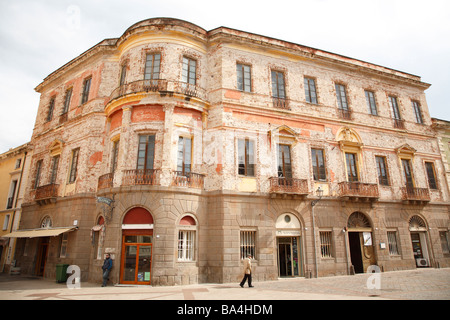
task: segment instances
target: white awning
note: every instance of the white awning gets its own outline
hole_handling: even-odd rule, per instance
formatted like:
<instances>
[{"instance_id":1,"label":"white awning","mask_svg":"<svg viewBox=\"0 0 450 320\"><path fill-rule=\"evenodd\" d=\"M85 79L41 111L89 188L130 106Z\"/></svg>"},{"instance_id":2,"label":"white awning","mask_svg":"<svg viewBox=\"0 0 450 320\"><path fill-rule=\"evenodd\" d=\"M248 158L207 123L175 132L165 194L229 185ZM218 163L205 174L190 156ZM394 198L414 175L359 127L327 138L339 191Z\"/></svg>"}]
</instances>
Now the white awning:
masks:
<instances>
[{"instance_id":1,"label":"white awning","mask_svg":"<svg viewBox=\"0 0 450 320\"><path fill-rule=\"evenodd\" d=\"M22 230L18 230L8 234L4 235L3 236L3 237L12 238L27 238L44 237L57 236L63 233L73 231L77 229L77 227L66 227L64 228L42 228L34 229Z\"/></svg>"}]
</instances>

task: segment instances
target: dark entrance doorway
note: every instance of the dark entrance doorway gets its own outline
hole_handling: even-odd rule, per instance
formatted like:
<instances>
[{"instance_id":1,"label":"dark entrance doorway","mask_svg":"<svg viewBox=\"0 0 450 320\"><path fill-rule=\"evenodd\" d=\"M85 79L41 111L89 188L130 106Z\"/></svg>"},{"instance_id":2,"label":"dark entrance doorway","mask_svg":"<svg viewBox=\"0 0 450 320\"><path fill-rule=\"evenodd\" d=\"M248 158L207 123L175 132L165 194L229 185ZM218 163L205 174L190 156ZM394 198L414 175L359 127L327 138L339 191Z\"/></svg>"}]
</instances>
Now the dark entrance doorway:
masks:
<instances>
[{"instance_id":1,"label":"dark entrance doorway","mask_svg":"<svg viewBox=\"0 0 450 320\"><path fill-rule=\"evenodd\" d=\"M44 274L47 256L49 241L49 237L42 237L44 238L39 238L39 241L38 250L36 262L35 273L38 276L43 276Z\"/></svg>"},{"instance_id":2,"label":"dark entrance doorway","mask_svg":"<svg viewBox=\"0 0 450 320\"><path fill-rule=\"evenodd\" d=\"M301 262L301 253L299 249L300 239L299 237L283 237L277 238L278 246L278 260L279 276L282 277L303 276L303 270Z\"/></svg>"},{"instance_id":3,"label":"dark entrance doorway","mask_svg":"<svg viewBox=\"0 0 450 320\"><path fill-rule=\"evenodd\" d=\"M362 258L362 254L360 237L360 233L358 232L350 232L348 233L350 249L351 262L354 268L355 273L364 273L363 263Z\"/></svg>"}]
</instances>

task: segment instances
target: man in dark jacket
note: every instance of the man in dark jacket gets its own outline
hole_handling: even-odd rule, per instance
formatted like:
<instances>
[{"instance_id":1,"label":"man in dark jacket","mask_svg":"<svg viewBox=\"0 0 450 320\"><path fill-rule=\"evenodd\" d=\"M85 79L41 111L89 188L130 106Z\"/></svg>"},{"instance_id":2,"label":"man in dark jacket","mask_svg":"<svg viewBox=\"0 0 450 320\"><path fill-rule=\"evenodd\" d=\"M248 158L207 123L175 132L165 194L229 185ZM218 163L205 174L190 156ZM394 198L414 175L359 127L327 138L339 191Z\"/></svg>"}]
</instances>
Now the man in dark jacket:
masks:
<instances>
[{"instance_id":1,"label":"man in dark jacket","mask_svg":"<svg viewBox=\"0 0 450 320\"><path fill-rule=\"evenodd\" d=\"M113 262L111 258L110 259L110 254L107 253L102 267L103 273L103 282L102 287L106 287L110 272L113 266Z\"/></svg>"}]
</instances>

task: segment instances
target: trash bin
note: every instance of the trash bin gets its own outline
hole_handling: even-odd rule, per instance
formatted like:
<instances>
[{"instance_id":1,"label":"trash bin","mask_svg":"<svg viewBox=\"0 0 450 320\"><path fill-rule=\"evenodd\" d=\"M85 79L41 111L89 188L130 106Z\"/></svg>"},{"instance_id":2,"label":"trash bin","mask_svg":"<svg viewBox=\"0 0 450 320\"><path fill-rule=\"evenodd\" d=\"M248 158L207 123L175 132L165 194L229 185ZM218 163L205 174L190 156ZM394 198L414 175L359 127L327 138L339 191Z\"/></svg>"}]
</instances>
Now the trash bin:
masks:
<instances>
[{"instance_id":1,"label":"trash bin","mask_svg":"<svg viewBox=\"0 0 450 320\"><path fill-rule=\"evenodd\" d=\"M68 281L67 280L67 269L69 265L67 264L57 264L56 267L56 282L60 283Z\"/></svg>"}]
</instances>

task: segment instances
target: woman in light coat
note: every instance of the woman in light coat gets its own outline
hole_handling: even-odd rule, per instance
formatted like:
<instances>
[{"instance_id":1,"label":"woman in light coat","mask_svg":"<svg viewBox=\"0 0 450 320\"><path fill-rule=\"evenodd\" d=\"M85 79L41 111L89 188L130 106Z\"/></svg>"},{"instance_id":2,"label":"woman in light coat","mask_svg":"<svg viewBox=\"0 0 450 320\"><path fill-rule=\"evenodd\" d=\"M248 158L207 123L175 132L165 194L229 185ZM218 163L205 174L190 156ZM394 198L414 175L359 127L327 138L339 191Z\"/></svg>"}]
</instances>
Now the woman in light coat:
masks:
<instances>
[{"instance_id":1,"label":"woman in light coat","mask_svg":"<svg viewBox=\"0 0 450 320\"><path fill-rule=\"evenodd\" d=\"M252 255L250 254L248 254L246 259L244 259L244 276L240 284L240 285L242 288L247 280L248 280L248 285L249 287L253 287L252 284L252 268L251 261Z\"/></svg>"}]
</instances>

